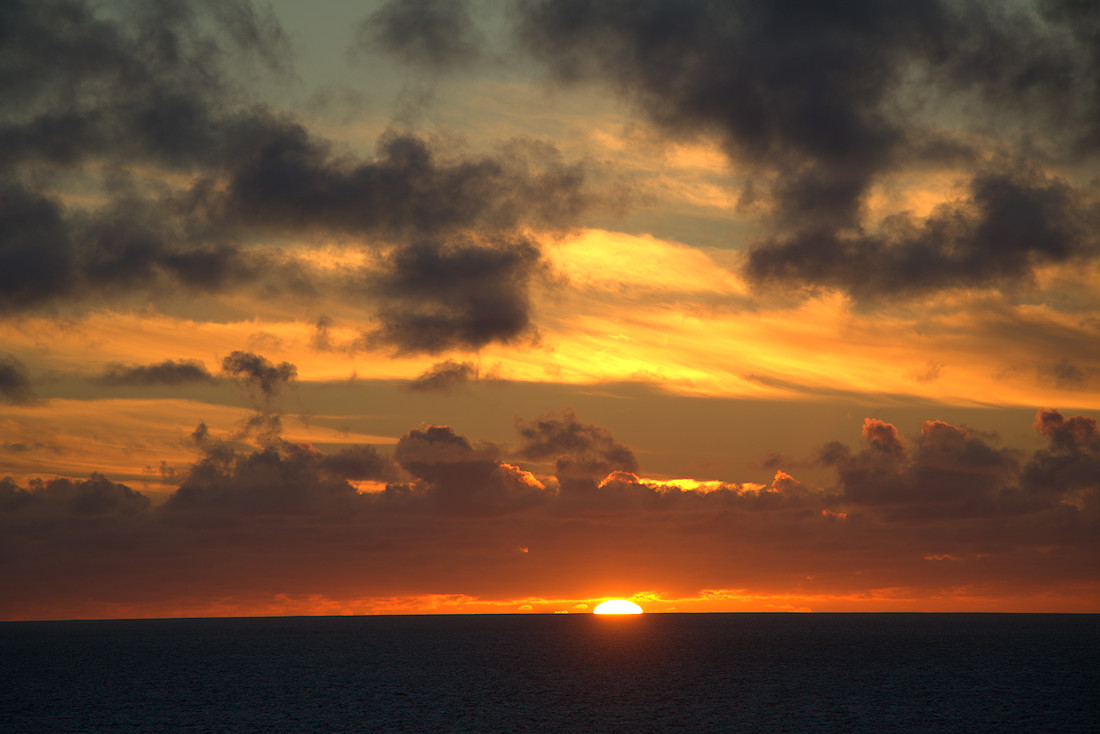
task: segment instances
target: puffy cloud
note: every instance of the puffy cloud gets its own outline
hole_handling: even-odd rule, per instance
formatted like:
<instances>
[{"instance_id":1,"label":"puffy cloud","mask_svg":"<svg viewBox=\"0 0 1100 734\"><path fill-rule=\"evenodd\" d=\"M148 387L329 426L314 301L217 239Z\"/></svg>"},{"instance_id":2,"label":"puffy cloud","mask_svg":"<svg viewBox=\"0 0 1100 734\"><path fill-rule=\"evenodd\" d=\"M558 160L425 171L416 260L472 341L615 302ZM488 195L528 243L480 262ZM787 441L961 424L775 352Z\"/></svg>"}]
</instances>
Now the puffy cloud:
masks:
<instances>
[{"instance_id":1,"label":"puffy cloud","mask_svg":"<svg viewBox=\"0 0 1100 734\"><path fill-rule=\"evenodd\" d=\"M1081 415L1065 418L1060 412L1053 410L1039 410L1034 425L1036 431L1051 441L1047 449L1036 452L1024 468L1021 485L1033 493L1081 504L1083 508L1100 509L1100 436L1097 432L1096 419Z\"/></svg>"},{"instance_id":2,"label":"puffy cloud","mask_svg":"<svg viewBox=\"0 0 1100 734\"><path fill-rule=\"evenodd\" d=\"M112 386L133 385L176 385L193 382L206 382L215 380L200 360L166 360L159 363L147 365L125 365L117 363L109 364L97 378L99 382Z\"/></svg>"},{"instance_id":3,"label":"puffy cloud","mask_svg":"<svg viewBox=\"0 0 1100 734\"><path fill-rule=\"evenodd\" d=\"M297 377L297 368L287 361L276 365L260 355L236 350L222 360L222 371L237 380L247 388L260 390L266 398L272 398L278 395L284 386L294 381Z\"/></svg>"},{"instance_id":4,"label":"puffy cloud","mask_svg":"<svg viewBox=\"0 0 1100 734\"><path fill-rule=\"evenodd\" d=\"M33 400L35 396L32 389L28 371L21 361L10 355L0 356L0 395L5 400L12 403L24 403Z\"/></svg>"},{"instance_id":5,"label":"puffy cloud","mask_svg":"<svg viewBox=\"0 0 1100 734\"><path fill-rule=\"evenodd\" d=\"M1100 451L1100 437L1097 433L1097 425L1095 418L1079 415L1065 419L1059 411L1054 410L1040 409L1037 414L1034 425L1036 432L1050 439L1054 448L1065 451Z\"/></svg>"},{"instance_id":6,"label":"puffy cloud","mask_svg":"<svg viewBox=\"0 0 1100 734\"><path fill-rule=\"evenodd\" d=\"M394 460L417 479L411 490L414 504L416 495L426 498L430 505L446 513L464 515L492 515L516 512L540 503L547 498L543 485L527 472L500 461L498 448L490 444L475 445L448 426L429 425L422 429L413 430L401 437L394 451ZM405 488L406 496L411 488Z\"/></svg>"},{"instance_id":7,"label":"puffy cloud","mask_svg":"<svg viewBox=\"0 0 1100 734\"><path fill-rule=\"evenodd\" d=\"M529 293L529 282L543 267L540 250L532 240L521 237L482 243L465 240L455 243L419 242L396 251L382 272L367 274L364 289L384 297L378 311L381 326L364 336L364 343L390 345L402 353L435 353L454 348L480 348L493 341L508 342L532 334Z\"/></svg>"},{"instance_id":8,"label":"puffy cloud","mask_svg":"<svg viewBox=\"0 0 1100 734\"><path fill-rule=\"evenodd\" d=\"M704 489L645 479L625 469L585 477L588 494L555 492L552 482L504 461L499 447L472 441L447 426L427 425L404 434L390 460L366 445L326 454L310 446L278 441L251 448L212 437L204 426L195 432L201 454L166 504L152 509L141 494L99 476L18 486L10 480L0 481L1 579L18 593L6 597L0 611L5 617L34 615L33 609L83 608L88 599L137 605L175 603L208 604L210 599L269 600L280 594L318 594L332 599L448 592L511 599L540 589L569 599L583 589L614 582L687 594L713 587L858 598L891 588L911 599L940 598L945 587L967 594L1074 593L1087 600L1100 526L1100 449L1093 419L1046 410L1038 413L1035 429L1052 444L1032 454L996 447L965 429L940 421L925 421L919 437L906 443L889 423L868 419L859 453L834 443L829 452L840 494L809 487L780 469L768 485L711 483ZM606 429L581 423L567 412L517 424L524 452L535 457L622 466L637 463ZM352 481L388 482L384 491L358 492Z\"/></svg>"},{"instance_id":9,"label":"puffy cloud","mask_svg":"<svg viewBox=\"0 0 1100 734\"><path fill-rule=\"evenodd\" d=\"M1028 482L1021 482L1021 452L995 447L963 428L940 421L927 421L922 424L919 440L912 449L906 448L893 425L874 419L866 419L863 435L869 447L854 455L841 444L831 444L822 451L822 462L835 468L844 499L858 506L881 509L894 519L924 520L930 517L982 517L1031 512L1051 507L1057 496Z\"/></svg>"},{"instance_id":10,"label":"puffy cloud","mask_svg":"<svg viewBox=\"0 0 1100 734\"><path fill-rule=\"evenodd\" d=\"M112 482L100 474L93 474L88 479L82 480L59 478L47 481L35 480L27 490L18 487L10 478L0 479L0 513L25 517L45 517L70 516L92 518L103 516L131 516L145 514L151 506L148 498L124 485Z\"/></svg>"},{"instance_id":11,"label":"puffy cloud","mask_svg":"<svg viewBox=\"0 0 1100 734\"><path fill-rule=\"evenodd\" d=\"M1015 4L922 0L901 5L877 0L824 5L793 0L777 3L615 0L596 4L576 0L517 0L520 46L549 65L560 80L606 80L666 133L683 139L717 134L735 163L754 172L749 199L770 188L775 234L756 243L746 272L756 279L807 283L841 288L863 298L1027 279L1037 263L1097 254L1095 206L1085 194L1026 165L988 169L973 176L969 201L940 208L925 220L897 216L872 229L864 219L871 188L907 166L972 166L992 138L994 155L1009 150L1037 160L1089 158L1100 151L1100 59L1091 40L1100 26L1100 13L1084 4L1067 1ZM1037 130L1044 139L1043 151L1028 142Z\"/></svg>"},{"instance_id":12,"label":"puffy cloud","mask_svg":"<svg viewBox=\"0 0 1100 734\"><path fill-rule=\"evenodd\" d=\"M164 512L238 513L246 515L299 514L343 514L355 511L360 505L358 492L348 479L384 479L393 475L390 466L371 446L352 447L334 455L325 455L309 446L284 442L272 443L258 450L241 453L223 444L212 444L207 440L202 459L193 466L176 491L164 505Z\"/></svg>"},{"instance_id":13,"label":"puffy cloud","mask_svg":"<svg viewBox=\"0 0 1100 734\"><path fill-rule=\"evenodd\" d=\"M250 102L238 77L251 66L283 68L287 40L272 16L245 2L159 5L109 13L81 0L38 2L5 7L6 52L0 62L0 91L12 104L0 123L0 311L12 312L99 300L114 303L135 295L164 299L174 294L219 293L244 286L304 298L330 292L350 293L378 315L381 325L363 344L407 351L477 348L496 340L508 341L529 331L528 282L540 272L541 251L524 229L571 226L592 201L581 166L564 163L552 146L522 141L504 144L491 154L449 154L420 136L395 130L380 136L375 156L357 160L311 132L295 118ZM262 242L270 235L313 235L320 231L346 237L378 254L382 270L341 279L311 269L305 260ZM453 279L439 269L454 268Z\"/></svg>"},{"instance_id":14,"label":"puffy cloud","mask_svg":"<svg viewBox=\"0 0 1100 734\"><path fill-rule=\"evenodd\" d=\"M418 392L451 392L460 388L470 382L478 380L479 370L472 362L459 362L449 359L434 365L410 383L409 389Z\"/></svg>"},{"instance_id":15,"label":"puffy cloud","mask_svg":"<svg viewBox=\"0 0 1100 734\"><path fill-rule=\"evenodd\" d=\"M892 297L949 287L968 287L1012 282L1030 278L1036 265L1100 255L1100 243L1094 235L1100 222L1100 208L1063 180L1052 179L1035 170L1006 168L981 171L970 182L970 199L943 205L922 221L901 214L884 222L877 232L849 234L833 229L804 230L788 238L776 238L757 245L750 254L747 271L758 280L790 281L841 288L860 298Z\"/></svg>"},{"instance_id":16,"label":"puffy cloud","mask_svg":"<svg viewBox=\"0 0 1100 734\"><path fill-rule=\"evenodd\" d=\"M635 473L638 468L637 461L631 449L615 440L607 429L578 421L574 412L570 408L558 415L549 414L532 421L517 420L517 430L524 441L518 454L525 459L536 461L553 460L558 478L567 479L597 481L615 471Z\"/></svg>"},{"instance_id":17,"label":"puffy cloud","mask_svg":"<svg viewBox=\"0 0 1100 734\"><path fill-rule=\"evenodd\" d=\"M321 229L383 236L393 240L439 237L472 228L494 231L509 230L518 226L569 226L590 201L583 190L584 174L581 168L563 163L551 147L519 142L502 147L497 155L446 159L433 150L425 140L410 133L389 131L379 139L374 160L357 162L336 154L299 125L280 126L242 152L242 165L230 170L229 190L225 199L212 199L212 213L266 229Z\"/></svg>"}]
</instances>

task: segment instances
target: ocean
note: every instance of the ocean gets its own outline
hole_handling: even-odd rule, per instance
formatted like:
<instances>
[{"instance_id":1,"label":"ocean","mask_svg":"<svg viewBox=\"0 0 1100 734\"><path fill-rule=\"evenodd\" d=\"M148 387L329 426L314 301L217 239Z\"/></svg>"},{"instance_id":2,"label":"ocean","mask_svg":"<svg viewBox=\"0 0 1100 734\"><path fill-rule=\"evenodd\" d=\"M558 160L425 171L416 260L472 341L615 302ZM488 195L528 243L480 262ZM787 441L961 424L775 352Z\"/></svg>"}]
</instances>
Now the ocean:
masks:
<instances>
[{"instance_id":1,"label":"ocean","mask_svg":"<svg viewBox=\"0 0 1100 734\"><path fill-rule=\"evenodd\" d=\"M984 614L652 614L618 617L569 615L388 616L25 622L0 622L0 731L9 733L86 732L668 732L1100 732L1100 615Z\"/></svg>"}]
</instances>

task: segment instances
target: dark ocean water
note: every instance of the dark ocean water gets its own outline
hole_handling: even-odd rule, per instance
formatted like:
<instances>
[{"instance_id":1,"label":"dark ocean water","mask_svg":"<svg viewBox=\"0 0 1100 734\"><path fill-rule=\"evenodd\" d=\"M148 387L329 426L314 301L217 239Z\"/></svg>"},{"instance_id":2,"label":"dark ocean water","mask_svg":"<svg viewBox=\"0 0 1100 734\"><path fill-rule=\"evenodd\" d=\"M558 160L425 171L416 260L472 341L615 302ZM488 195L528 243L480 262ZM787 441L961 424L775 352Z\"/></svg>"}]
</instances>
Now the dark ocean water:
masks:
<instances>
[{"instance_id":1,"label":"dark ocean water","mask_svg":"<svg viewBox=\"0 0 1100 734\"><path fill-rule=\"evenodd\" d=\"M1040 732L1100 732L1100 615L720 614L654 614L637 617L602 618L591 615L276 618L0 623L0 731L9 732Z\"/></svg>"}]
</instances>

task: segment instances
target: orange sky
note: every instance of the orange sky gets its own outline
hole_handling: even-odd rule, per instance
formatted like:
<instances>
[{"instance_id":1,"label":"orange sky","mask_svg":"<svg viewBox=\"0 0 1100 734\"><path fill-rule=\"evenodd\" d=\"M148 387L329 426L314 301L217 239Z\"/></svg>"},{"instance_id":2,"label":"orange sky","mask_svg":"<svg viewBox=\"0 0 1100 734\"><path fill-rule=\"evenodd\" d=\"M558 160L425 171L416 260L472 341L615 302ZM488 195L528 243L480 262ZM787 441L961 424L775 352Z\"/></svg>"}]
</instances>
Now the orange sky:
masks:
<instances>
[{"instance_id":1,"label":"orange sky","mask_svg":"<svg viewBox=\"0 0 1100 734\"><path fill-rule=\"evenodd\" d=\"M1086 18L1048 6L928 3L904 12L741 15L738 5L675 5L677 24L646 23L653 5L574 9L566 1L332 6L309 13L288 0L242 13L200 6L175 15L74 1L13 10L0 84L12 108L0 116L0 577L0 619L308 614L586 612L606 598L632 598L648 611L1100 611L1100 239L1100 95Z\"/></svg>"}]
</instances>

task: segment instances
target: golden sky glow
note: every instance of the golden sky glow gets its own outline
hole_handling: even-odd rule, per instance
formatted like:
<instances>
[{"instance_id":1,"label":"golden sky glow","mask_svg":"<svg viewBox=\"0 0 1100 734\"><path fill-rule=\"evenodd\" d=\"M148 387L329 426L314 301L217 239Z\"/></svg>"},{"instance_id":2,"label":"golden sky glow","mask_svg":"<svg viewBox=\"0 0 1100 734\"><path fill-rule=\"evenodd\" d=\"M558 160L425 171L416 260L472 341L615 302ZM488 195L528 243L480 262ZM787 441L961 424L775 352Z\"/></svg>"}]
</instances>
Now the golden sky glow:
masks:
<instances>
[{"instance_id":1,"label":"golden sky glow","mask_svg":"<svg viewBox=\"0 0 1100 734\"><path fill-rule=\"evenodd\" d=\"M660 611L1100 611L1096 563L1100 523L1100 265L1096 60L1073 18L977 1L969 15L946 3L937 17L945 55L930 53L924 27L830 14L812 29L794 17L742 19L737 4L684 4L682 36L650 38L652 5L624 3L576 19L563 2L331 4L308 14L292 0L278 0L230 28L211 6L163 17L72 0L87 11L59 20L51 3L12 11L13 50L0 61L12 106L0 119L0 185L0 547L1 618L427 613L581 613L614 596Z\"/></svg>"}]
</instances>

